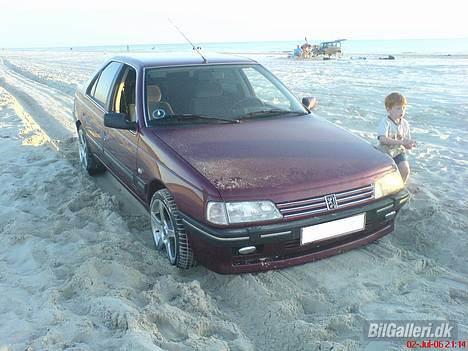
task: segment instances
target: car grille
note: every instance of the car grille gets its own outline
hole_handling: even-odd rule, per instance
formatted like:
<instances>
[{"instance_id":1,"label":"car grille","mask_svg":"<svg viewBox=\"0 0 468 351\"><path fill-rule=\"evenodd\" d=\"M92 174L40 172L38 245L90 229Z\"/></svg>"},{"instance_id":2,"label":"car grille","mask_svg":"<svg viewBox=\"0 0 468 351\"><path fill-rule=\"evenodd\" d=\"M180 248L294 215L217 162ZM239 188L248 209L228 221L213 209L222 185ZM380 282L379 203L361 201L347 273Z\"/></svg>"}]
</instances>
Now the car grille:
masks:
<instances>
[{"instance_id":1,"label":"car grille","mask_svg":"<svg viewBox=\"0 0 468 351\"><path fill-rule=\"evenodd\" d=\"M363 203L368 202L374 199L374 189L373 184L333 194L336 196L337 207L332 210L327 208L327 206L325 198L328 194L321 196L297 201L278 203L276 205L285 219L289 219L319 214L335 210L338 210L350 207Z\"/></svg>"}]
</instances>

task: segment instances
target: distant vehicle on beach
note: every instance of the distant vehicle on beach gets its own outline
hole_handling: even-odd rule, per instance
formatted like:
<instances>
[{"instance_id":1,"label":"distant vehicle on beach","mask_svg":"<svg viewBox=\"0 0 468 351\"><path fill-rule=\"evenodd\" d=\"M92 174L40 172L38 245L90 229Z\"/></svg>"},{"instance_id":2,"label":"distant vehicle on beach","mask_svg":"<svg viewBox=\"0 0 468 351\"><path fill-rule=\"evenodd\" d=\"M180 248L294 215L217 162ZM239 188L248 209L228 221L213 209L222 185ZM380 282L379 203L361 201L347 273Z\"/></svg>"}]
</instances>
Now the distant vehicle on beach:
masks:
<instances>
[{"instance_id":1,"label":"distant vehicle on beach","mask_svg":"<svg viewBox=\"0 0 468 351\"><path fill-rule=\"evenodd\" d=\"M337 40L328 42L321 42L316 54L319 55L325 55L329 57L333 55L339 56L342 54L341 43L341 42L345 40L346 39L341 39Z\"/></svg>"},{"instance_id":2,"label":"distant vehicle on beach","mask_svg":"<svg viewBox=\"0 0 468 351\"><path fill-rule=\"evenodd\" d=\"M322 42L318 45L313 45L308 42L306 37L306 41L301 47L302 51L298 53L297 48L294 53L289 57L297 59L315 59L319 58L326 59L330 59L333 57L342 57L342 52L341 43L347 39L341 39L333 41L326 42Z\"/></svg>"},{"instance_id":3,"label":"distant vehicle on beach","mask_svg":"<svg viewBox=\"0 0 468 351\"><path fill-rule=\"evenodd\" d=\"M304 97L300 102L278 78L257 62L247 58L214 54L201 57L192 52L187 54L136 54L112 58L75 93L74 112L81 165L90 176L108 169L149 212L155 248L165 251L170 264L187 270L196 261L219 273L238 273L270 270L315 261L371 242L393 231L396 215L408 199L400 174L392 159L358 137L313 113L316 102L314 98Z\"/></svg>"}]
</instances>

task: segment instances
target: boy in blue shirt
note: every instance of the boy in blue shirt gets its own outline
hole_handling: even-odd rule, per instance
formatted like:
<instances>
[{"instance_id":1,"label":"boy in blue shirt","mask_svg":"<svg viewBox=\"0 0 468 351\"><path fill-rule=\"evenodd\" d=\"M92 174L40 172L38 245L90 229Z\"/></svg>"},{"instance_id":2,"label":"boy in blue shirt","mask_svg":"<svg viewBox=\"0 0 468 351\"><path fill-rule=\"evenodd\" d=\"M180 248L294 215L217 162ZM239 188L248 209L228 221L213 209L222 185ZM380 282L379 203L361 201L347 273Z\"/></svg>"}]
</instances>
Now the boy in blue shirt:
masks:
<instances>
[{"instance_id":1,"label":"boy in blue shirt","mask_svg":"<svg viewBox=\"0 0 468 351\"><path fill-rule=\"evenodd\" d=\"M299 46L298 44L296 48L294 51L293 56L298 58L302 56L302 50Z\"/></svg>"}]
</instances>

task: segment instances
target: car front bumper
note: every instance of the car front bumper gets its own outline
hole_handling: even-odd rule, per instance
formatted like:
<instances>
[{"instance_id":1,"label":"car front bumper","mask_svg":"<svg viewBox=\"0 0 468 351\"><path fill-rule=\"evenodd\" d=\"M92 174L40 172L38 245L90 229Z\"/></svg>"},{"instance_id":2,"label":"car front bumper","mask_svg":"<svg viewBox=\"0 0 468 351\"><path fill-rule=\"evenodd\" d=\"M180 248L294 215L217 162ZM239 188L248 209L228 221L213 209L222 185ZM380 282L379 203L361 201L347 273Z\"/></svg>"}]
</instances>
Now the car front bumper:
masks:
<instances>
[{"instance_id":1,"label":"car front bumper","mask_svg":"<svg viewBox=\"0 0 468 351\"><path fill-rule=\"evenodd\" d=\"M399 210L409 200L409 194L405 190L399 193L373 202L366 205L355 207L347 210L300 220L238 228L225 228L221 229L208 226L193 219L181 213L196 259L206 267L218 273L236 273L255 272L281 268L313 261L340 253L353 248L367 244L393 231L395 218ZM364 230L303 245L300 244L301 229L310 226L353 216L364 212L366 220ZM255 252L250 254L240 254L239 249L249 246L255 246Z\"/></svg>"}]
</instances>

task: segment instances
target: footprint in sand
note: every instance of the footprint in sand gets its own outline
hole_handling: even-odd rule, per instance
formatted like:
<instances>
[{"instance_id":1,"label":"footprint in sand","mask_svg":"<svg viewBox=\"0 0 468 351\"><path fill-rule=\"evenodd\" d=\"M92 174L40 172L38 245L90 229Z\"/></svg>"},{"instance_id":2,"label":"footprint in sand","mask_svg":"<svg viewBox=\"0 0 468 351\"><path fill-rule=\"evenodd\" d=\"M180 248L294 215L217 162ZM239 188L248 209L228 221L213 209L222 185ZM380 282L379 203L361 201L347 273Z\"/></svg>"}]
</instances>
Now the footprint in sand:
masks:
<instances>
[{"instance_id":1,"label":"footprint in sand","mask_svg":"<svg viewBox=\"0 0 468 351\"><path fill-rule=\"evenodd\" d=\"M239 338L239 334L235 331L233 326L230 328L224 325L226 323L216 323L210 322L209 325L204 328L201 328L198 332L199 335L207 338L214 337L226 341L233 341Z\"/></svg>"},{"instance_id":2,"label":"footprint in sand","mask_svg":"<svg viewBox=\"0 0 468 351\"><path fill-rule=\"evenodd\" d=\"M326 298L323 296L315 296L311 297L305 296L301 298L300 299L300 303L305 314L310 314L310 315L326 313L330 311L332 306L330 302L328 301L322 301Z\"/></svg>"},{"instance_id":3,"label":"footprint in sand","mask_svg":"<svg viewBox=\"0 0 468 351\"><path fill-rule=\"evenodd\" d=\"M422 189L419 185L415 184L408 184L406 187L407 191L411 194L410 195L414 196L421 192Z\"/></svg>"},{"instance_id":4,"label":"footprint in sand","mask_svg":"<svg viewBox=\"0 0 468 351\"><path fill-rule=\"evenodd\" d=\"M22 189L18 189L18 190L14 192L13 197L14 200L18 200L23 198L27 198L31 196L33 193L30 189L24 188Z\"/></svg>"},{"instance_id":5,"label":"footprint in sand","mask_svg":"<svg viewBox=\"0 0 468 351\"><path fill-rule=\"evenodd\" d=\"M450 288L449 290L449 294L450 298L460 303L465 305L468 304L468 292L465 291L460 289Z\"/></svg>"},{"instance_id":6,"label":"footprint in sand","mask_svg":"<svg viewBox=\"0 0 468 351\"><path fill-rule=\"evenodd\" d=\"M170 314L157 313L156 315L152 316L151 320L155 325L161 334L167 341L178 342L188 339L188 333L185 325L181 325L179 321L175 319L170 317Z\"/></svg>"}]
</instances>

